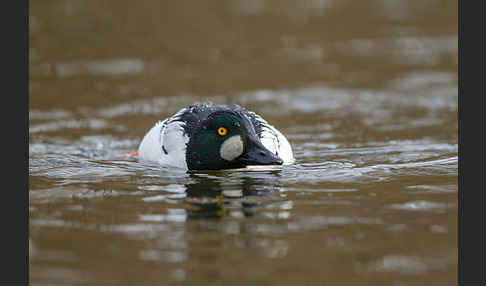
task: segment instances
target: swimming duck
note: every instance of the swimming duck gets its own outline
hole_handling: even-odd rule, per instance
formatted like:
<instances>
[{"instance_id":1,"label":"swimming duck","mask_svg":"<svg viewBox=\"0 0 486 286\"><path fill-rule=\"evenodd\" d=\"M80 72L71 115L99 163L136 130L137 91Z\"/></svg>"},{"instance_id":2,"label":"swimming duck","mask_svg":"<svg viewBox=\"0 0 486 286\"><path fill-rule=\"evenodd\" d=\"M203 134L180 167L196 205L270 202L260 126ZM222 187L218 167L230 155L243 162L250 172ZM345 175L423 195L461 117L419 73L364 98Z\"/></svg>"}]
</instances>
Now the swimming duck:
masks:
<instances>
[{"instance_id":1,"label":"swimming duck","mask_svg":"<svg viewBox=\"0 0 486 286\"><path fill-rule=\"evenodd\" d=\"M171 117L156 123L146 134L140 143L138 151L134 153L142 160L157 162L162 165L176 167L188 170L212 170L242 168L251 165L277 165L293 163L294 159L291 146L285 136L261 117L255 113L235 104L231 105L217 105L211 102L198 102L180 110Z\"/></svg>"}]
</instances>

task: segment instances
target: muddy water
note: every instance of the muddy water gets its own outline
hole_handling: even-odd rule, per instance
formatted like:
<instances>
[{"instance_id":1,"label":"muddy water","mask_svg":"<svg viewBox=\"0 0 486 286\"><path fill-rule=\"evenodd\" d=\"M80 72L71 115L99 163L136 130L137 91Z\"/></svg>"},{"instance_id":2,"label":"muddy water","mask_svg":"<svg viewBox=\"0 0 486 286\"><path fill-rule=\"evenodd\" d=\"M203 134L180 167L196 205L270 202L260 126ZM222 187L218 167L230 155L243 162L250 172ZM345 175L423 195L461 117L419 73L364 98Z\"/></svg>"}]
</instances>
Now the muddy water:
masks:
<instances>
[{"instance_id":1,"label":"muddy water","mask_svg":"<svg viewBox=\"0 0 486 286\"><path fill-rule=\"evenodd\" d=\"M457 285L458 138L457 133L457 3L453 1L230 1L88 1L56 0L30 2L29 207L30 285L374 285ZM182 107L202 99L220 103L237 103L257 112L283 132L292 144L297 162L293 165L261 170L186 173L113 155L135 151L143 135L156 121L171 115Z\"/></svg>"}]
</instances>

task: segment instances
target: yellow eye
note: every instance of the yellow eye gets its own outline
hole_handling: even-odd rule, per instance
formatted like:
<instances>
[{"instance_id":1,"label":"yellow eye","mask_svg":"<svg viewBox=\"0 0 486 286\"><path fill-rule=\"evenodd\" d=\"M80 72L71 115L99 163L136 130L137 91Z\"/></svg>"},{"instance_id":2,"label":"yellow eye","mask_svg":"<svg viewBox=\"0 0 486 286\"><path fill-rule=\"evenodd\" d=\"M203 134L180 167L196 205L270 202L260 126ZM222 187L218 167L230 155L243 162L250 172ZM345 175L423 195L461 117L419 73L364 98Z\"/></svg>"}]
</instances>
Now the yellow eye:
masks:
<instances>
[{"instance_id":1,"label":"yellow eye","mask_svg":"<svg viewBox=\"0 0 486 286\"><path fill-rule=\"evenodd\" d=\"M227 133L227 129L223 127L219 127L221 128L218 128L218 134L222 136L226 135Z\"/></svg>"}]
</instances>

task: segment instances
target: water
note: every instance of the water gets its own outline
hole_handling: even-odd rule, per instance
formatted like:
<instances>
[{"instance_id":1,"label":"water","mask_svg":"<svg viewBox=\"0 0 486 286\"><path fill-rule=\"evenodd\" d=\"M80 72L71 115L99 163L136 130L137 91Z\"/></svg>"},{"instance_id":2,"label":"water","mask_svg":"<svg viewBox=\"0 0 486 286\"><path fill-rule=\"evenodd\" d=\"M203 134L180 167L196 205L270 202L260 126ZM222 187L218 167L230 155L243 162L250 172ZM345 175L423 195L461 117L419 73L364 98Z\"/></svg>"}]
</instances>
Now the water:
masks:
<instances>
[{"instance_id":1,"label":"water","mask_svg":"<svg viewBox=\"0 0 486 286\"><path fill-rule=\"evenodd\" d=\"M29 272L31 285L303 285L457 285L458 138L457 133L457 3L450 1L428 1L417 3L403 1L371 1L365 4L358 1L316 1L275 3L271 1L211 1L207 5L183 1L173 4L147 0L134 7L129 1L59 1L31 2L30 22L29 187ZM236 103L256 112L288 136L297 161L294 165L213 172L185 172L127 158L116 158L116 154L133 152L152 125L193 102L205 100L223 104Z\"/></svg>"}]
</instances>

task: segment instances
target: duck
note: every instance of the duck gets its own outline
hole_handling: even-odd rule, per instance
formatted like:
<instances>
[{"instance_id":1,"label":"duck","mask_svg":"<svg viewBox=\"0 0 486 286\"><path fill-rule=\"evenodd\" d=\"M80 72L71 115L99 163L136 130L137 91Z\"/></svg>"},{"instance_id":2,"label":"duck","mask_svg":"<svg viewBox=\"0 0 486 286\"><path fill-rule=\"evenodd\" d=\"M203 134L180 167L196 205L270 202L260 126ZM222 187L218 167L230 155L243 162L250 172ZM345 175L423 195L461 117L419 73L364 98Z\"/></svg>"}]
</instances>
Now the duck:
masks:
<instances>
[{"instance_id":1,"label":"duck","mask_svg":"<svg viewBox=\"0 0 486 286\"><path fill-rule=\"evenodd\" d=\"M290 143L282 133L256 113L236 104L226 105L215 104L209 100L205 102L197 102L181 109L172 116L163 120L157 121L153 127L143 137L136 152L122 155L138 156L138 160L156 162L163 166L174 167L186 170L219 170L245 168L249 166L264 165L287 165L295 161Z\"/></svg>"}]
</instances>

